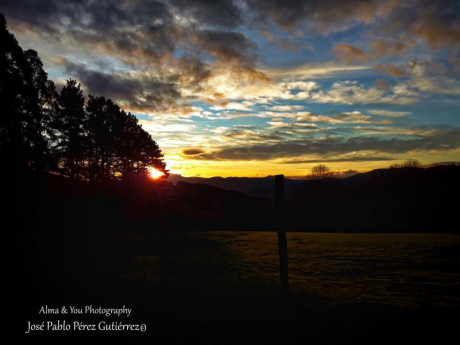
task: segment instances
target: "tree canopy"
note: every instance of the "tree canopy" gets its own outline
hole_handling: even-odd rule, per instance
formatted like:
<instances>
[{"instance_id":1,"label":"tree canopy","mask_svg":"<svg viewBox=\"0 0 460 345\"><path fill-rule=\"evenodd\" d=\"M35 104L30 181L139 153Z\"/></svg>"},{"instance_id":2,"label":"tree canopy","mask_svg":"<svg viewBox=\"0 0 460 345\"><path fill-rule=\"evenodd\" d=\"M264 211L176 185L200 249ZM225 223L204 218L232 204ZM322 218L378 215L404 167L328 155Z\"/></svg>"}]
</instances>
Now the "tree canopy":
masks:
<instances>
[{"instance_id":1,"label":"tree canopy","mask_svg":"<svg viewBox=\"0 0 460 345\"><path fill-rule=\"evenodd\" d=\"M150 166L168 175L160 147L142 127L135 116L122 110L115 102L104 97L89 95L86 102L81 85L75 80L69 79L59 92L44 70L43 65L37 53L32 50L23 51L14 36L8 32L4 16L0 13L0 40L3 42L0 49L0 137L0 155L2 172L22 169L31 169L41 171L51 171L81 181L89 181L126 180L146 176Z\"/></svg>"},{"instance_id":2,"label":"tree canopy","mask_svg":"<svg viewBox=\"0 0 460 345\"><path fill-rule=\"evenodd\" d=\"M333 172L330 169L330 168L323 164L321 164L314 166L311 170L311 177L314 179L321 179L331 177L333 176Z\"/></svg>"}]
</instances>

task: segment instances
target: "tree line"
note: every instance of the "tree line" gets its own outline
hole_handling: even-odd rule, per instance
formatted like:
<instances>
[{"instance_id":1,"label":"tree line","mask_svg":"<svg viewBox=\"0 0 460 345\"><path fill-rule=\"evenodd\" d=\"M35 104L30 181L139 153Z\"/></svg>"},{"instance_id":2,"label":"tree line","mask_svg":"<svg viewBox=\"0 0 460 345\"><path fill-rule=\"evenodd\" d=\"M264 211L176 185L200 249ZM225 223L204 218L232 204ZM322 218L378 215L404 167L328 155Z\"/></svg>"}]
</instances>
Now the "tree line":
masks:
<instances>
[{"instance_id":1,"label":"tree line","mask_svg":"<svg viewBox=\"0 0 460 345\"><path fill-rule=\"evenodd\" d=\"M142 127L135 116L122 110L114 101L101 96L89 95L86 102L80 83L70 78L58 93L54 83L50 80L36 51L30 50L23 51L16 39L8 30L4 16L0 13L0 93L0 147L1 171L4 173L27 169L52 172L80 181L91 181L124 180L146 176L150 166L167 174L166 166L159 146Z\"/></svg>"},{"instance_id":2,"label":"tree line","mask_svg":"<svg viewBox=\"0 0 460 345\"><path fill-rule=\"evenodd\" d=\"M339 173L333 171L327 166L324 164L318 164L311 168L310 175L306 176L312 179L317 179L319 180L336 176ZM423 164L417 159L409 159L404 162L400 164L396 163L390 165L389 169L402 168L422 168ZM357 173L357 171L351 171L351 170L347 172Z\"/></svg>"}]
</instances>

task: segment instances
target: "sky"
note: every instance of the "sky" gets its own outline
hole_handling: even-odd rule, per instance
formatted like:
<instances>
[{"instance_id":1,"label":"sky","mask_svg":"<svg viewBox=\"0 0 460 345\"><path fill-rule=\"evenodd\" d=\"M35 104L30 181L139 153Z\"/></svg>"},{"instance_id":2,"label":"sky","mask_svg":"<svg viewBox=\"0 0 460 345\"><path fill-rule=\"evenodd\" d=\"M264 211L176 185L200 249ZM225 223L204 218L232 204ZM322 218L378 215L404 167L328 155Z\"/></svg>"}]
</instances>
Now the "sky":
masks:
<instances>
[{"instance_id":1,"label":"sky","mask_svg":"<svg viewBox=\"0 0 460 345\"><path fill-rule=\"evenodd\" d=\"M122 1L0 0L0 11L5 15L9 31L15 35L23 49L37 50L50 77L60 87L69 77L78 80L87 94L110 97L125 110L134 113L163 151L169 172L189 176L264 176L278 174L305 177L316 164L324 164L336 171L366 171L417 158L424 164L460 160L460 1L432 0L324 0L320 1L282 0L172 0L156 1L126 0Z\"/></svg>"}]
</instances>

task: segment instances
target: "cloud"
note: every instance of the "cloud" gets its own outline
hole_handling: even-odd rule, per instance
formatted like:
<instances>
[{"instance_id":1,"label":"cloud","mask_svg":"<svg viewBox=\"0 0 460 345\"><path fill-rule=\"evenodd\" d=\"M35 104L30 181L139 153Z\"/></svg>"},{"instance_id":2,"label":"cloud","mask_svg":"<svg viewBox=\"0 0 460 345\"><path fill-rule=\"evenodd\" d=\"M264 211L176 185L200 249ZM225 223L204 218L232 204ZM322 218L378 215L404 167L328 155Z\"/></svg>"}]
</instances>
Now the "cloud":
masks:
<instances>
[{"instance_id":1,"label":"cloud","mask_svg":"<svg viewBox=\"0 0 460 345\"><path fill-rule=\"evenodd\" d=\"M458 24L460 21L460 7L457 1L438 1L434 2L428 1L422 1L423 7L419 9L418 18L420 19L413 25L412 32L425 40L431 49L440 49L447 46L460 44L460 28Z\"/></svg>"},{"instance_id":2,"label":"cloud","mask_svg":"<svg viewBox=\"0 0 460 345\"><path fill-rule=\"evenodd\" d=\"M247 101L243 101L245 102L225 102L224 104L220 104L212 106L211 109L215 110L228 109L243 111L250 111L252 103Z\"/></svg>"},{"instance_id":3,"label":"cloud","mask_svg":"<svg viewBox=\"0 0 460 345\"><path fill-rule=\"evenodd\" d=\"M173 66L173 70L169 78L180 84L181 89L186 90L188 94L199 91L210 76L212 72L212 67L207 63L201 60L194 56L182 55Z\"/></svg>"},{"instance_id":4,"label":"cloud","mask_svg":"<svg viewBox=\"0 0 460 345\"><path fill-rule=\"evenodd\" d=\"M186 134L191 138L191 134L190 134L195 127L196 126L192 124L170 123L165 124L154 122L150 120L139 120L139 122L143 127L147 131L158 136L158 132L159 133L170 135L173 131L175 135L179 134L176 132L182 132ZM181 141L181 138L177 139Z\"/></svg>"},{"instance_id":5,"label":"cloud","mask_svg":"<svg viewBox=\"0 0 460 345\"><path fill-rule=\"evenodd\" d=\"M109 98L117 100L121 106L133 111L150 111L156 109L164 109L176 104L176 100L180 97L180 92L175 84L167 81L163 81L151 76L134 77L127 74L108 74L101 72L88 69L83 65L67 62L66 67L67 72L81 82L86 88L89 93L97 96L103 95Z\"/></svg>"},{"instance_id":6,"label":"cloud","mask_svg":"<svg viewBox=\"0 0 460 345\"><path fill-rule=\"evenodd\" d=\"M262 69L262 72L272 79L307 79L328 78L335 77L341 74L348 73L354 73L371 69L369 66L345 66L330 62L318 64L309 64L292 67L282 68L276 68Z\"/></svg>"},{"instance_id":7,"label":"cloud","mask_svg":"<svg viewBox=\"0 0 460 345\"><path fill-rule=\"evenodd\" d=\"M362 113L358 111L354 111L352 112L344 112L333 115L334 118L338 120L342 123L367 123L372 122L372 120L370 116L362 114Z\"/></svg>"},{"instance_id":8,"label":"cloud","mask_svg":"<svg viewBox=\"0 0 460 345\"><path fill-rule=\"evenodd\" d=\"M378 79L380 80L375 81L374 86L378 89L382 90L386 90L389 89L390 86L388 82L382 79Z\"/></svg>"},{"instance_id":9,"label":"cloud","mask_svg":"<svg viewBox=\"0 0 460 345\"><path fill-rule=\"evenodd\" d=\"M144 4L136 1L119 3L106 0L96 1L66 1L50 0L45 3L32 0L25 0L21 1L4 1L4 12L15 21L27 26L29 31L39 30L60 42L63 38L72 39L80 44L90 45L97 51L101 50L129 61L138 61L142 59L150 61L172 54L175 50L179 32L173 22L173 18L166 4L159 2L151 2Z\"/></svg>"},{"instance_id":10,"label":"cloud","mask_svg":"<svg viewBox=\"0 0 460 345\"><path fill-rule=\"evenodd\" d=\"M377 39L373 41L369 44L371 53L368 54L376 59L384 57L391 57L400 55L408 51L413 48L416 43L414 39L406 38L403 40L391 38L386 38L384 39Z\"/></svg>"},{"instance_id":11,"label":"cloud","mask_svg":"<svg viewBox=\"0 0 460 345\"><path fill-rule=\"evenodd\" d=\"M287 112L292 111L296 111L300 110L304 108L304 106L298 105L276 105L274 106L270 106L269 108L274 111Z\"/></svg>"},{"instance_id":12,"label":"cloud","mask_svg":"<svg viewBox=\"0 0 460 345\"><path fill-rule=\"evenodd\" d=\"M342 112L327 116L325 115L318 115L308 112L298 113L296 119L296 123L311 122L315 123L338 124L368 124L372 123L377 124L389 124L392 122L375 120L370 116L362 114L360 111L353 111L351 112Z\"/></svg>"},{"instance_id":13,"label":"cloud","mask_svg":"<svg viewBox=\"0 0 460 345\"><path fill-rule=\"evenodd\" d=\"M270 125L270 128L287 128L291 127L291 124L289 123L284 122L282 119L274 119L271 121L269 121L266 123Z\"/></svg>"},{"instance_id":14,"label":"cloud","mask_svg":"<svg viewBox=\"0 0 460 345\"><path fill-rule=\"evenodd\" d=\"M321 34L326 35L336 32L342 32L360 24L367 24L370 35L378 36L371 45L372 54L376 56L394 56L405 52L417 44L415 37L423 39L430 49L441 49L451 46L458 46L460 42L460 6L457 0L441 0L437 1L423 0L416 0L408 2L367 0L342 1L336 0L310 1L293 1L280 3L276 0L246 0L248 6L256 23L267 28L272 23L287 31L299 31L305 34Z\"/></svg>"},{"instance_id":15,"label":"cloud","mask_svg":"<svg viewBox=\"0 0 460 345\"><path fill-rule=\"evenodd\" d=\"M215 30L202 30L197 32L193 40L196 45L213 55L216 59L224 61L228 63L233 63L237 64L242 63L243 65L252 66L257 56L254 51L256 47L254 43L247 38L244 34L238 32Z\"/></svg>"},{"instance_id":16,"label":"cloud","mask_svg":"<svg viewBox=\"0 0 460 345\"><path fill-rule=\"evenodd\" d=\"M391 64L378 64L374 66L375 69L387 74L391 76L402 77L402 76L406 76L410 75L406 72L396 67Z\"/></svg>"},{"instance_id":17,"label":"cloud","mask_svg":"<svg viewBox=\"0 0 460 345\"><path fill-rule=\"evenodd\" d=\"M232 1L224 0L215 0L211 1L207 0L196 0L192 1L188 0L172 0L171 3L174 6L173 11L180 15L180 20L186 20L191 21L195 24L205 23L213 26L231 28L235 28L243 23L242 14L239 7Z\"/></svg>"},{"instance_id":18,"label":"cloud","mask_svg":"<svg viewBox=\"0 0 460 345\"><path fill-rule=\"evenodd\" d=\"M326 0L320 1L286 1L281 3L276 0L248 0L247 3L254 16L254 20L260 25L267 25L271 22L275 23L284 30L293 30L305 27L308 31L318 33L328 33L341 31L359 23L366 23L371 21L372 17L379 15L386 10L391 5L392 1L378 1L374 0L364 1L357 0L353 1Z\"/></svg>"},{"instance_id":19,"label":"cloud","mask_svg":"<svg viewBox=\"0 0 460 345\"><path fill-rule=\"evenodd\" d=\"M224 134L225 142L239 142L243 144L265 142L277 142L283 139L282 133L277 131L270 133L266 133L261 131L255 130L246 130L232 129Z\"/></svg>"},{"instance_id":20,"label":"cloud","mask_svg":"<svg viewBox=\"0 0 460 345\"><path fill-rule=\"evenodd\" d=\"M435 93L439 94L452 95L460 95L460 82L458 79L454 79L447 77L420 77L414 78L407 83L408 87L415 88L423 92Z\"/></svg>"},{"instance_id":21,"label":"cloud","mask_svg":"<svg viewBox=\"0 0 460 345\"><path fill-rule=\"evenodd\" d=\"M278 163L282 164L293 164L316 163L325 163L348 162L360 162L383 161L387 161L394 160L394 158L385 156L363 155L365 156L341 156L338 158L329 158L317 159L319 158L305 159L299 158L293 159L283 160Z\"/></svg>"},{"instance_id":22,"label":"cloud","mask_svg":"<svg viewBox=\"0 0 460 345\"><path fill-rule=\"evenodd\" d=\"M367 111L370 114L388 117L394 117L396 118L405 117L411 114L411 112L397 111L380 110L376 109L372 109Z\"/></svg>"},{"instance_id":23,"label":"cloud","mask_svg":"<svg viewBox=\"0 0 460 345\"><path fill-rule=\"evenodd\" d=\"M117 66L115 73L133 71L144 71L156 77L145 82L152 83L152 87L143 84L143 89L160 90L156 95L148 92L140 97L133 97L126 99L125 87L135 87L135 92L139 89L132 77L124 76L109 77L114 71L99 71L102 79L99 83L95 80L96 74L89 71L95 71L96 66L86 67L86 73L81 69L73 68L93 91L99 91L98 83L108 85L111 95L124 96L117 100L126 101L130 104L138 103L139 109L146 109L147 102L152 102L152 109L157 109L160 103L172 104L171 96L187 99L192 98L204 87L211 75L215 76L226 70L237 78L248 77L244 80L249 83L259 80L268 79L254 67L258 58L256 45L244 33L229 30L243 24L239 5L231 1L208 1L204 0L186 1L179 0L169 1L131 1L115 2L107 0L58 1L52 0L41 3L33 0L12 1L6 0L2 2L2 9L15 28L25 36L35 37L34 41L40 41L46 51L55 50L56 55L65 56L68 60L78 64L93 63L101 57L111 60L111 64ZM84 61L79 60L84 55Z\"/></svg>"},{"instance_id":24,"label":"cloud","mask_svg":"<svg viewBox=\"0 0 460 345\"><path fill-rule=\"evenodd\" d=\"M296 123L305 123L303 122L312 123L318 123L337 124L342 123L342 121L333 117L324 115L318 115L308 112L304 112L302 113L298 113L296 119Z\"/></svg>"},{"instance_id":25,"label":"cloud","mask_svg":"<svg viewBox=\"0 0 460 345\"><path fill-rule=\"evenodd\" d=\"M184 149L182 150L182 154L188 156L193 156L202 154L206 152L207 151L203 151L205 150L194 148L190 148L192 149Z\"/></svg>"},{"instance_id":26,"label":"cloud","mask_svg":"<svg viewBox=\"0 0 460 345\"><path fill-rule=\"evenodd\" d=\"M270 43L276 46L276 47L285 51L295 52L299 52L301 48L300 47L299 43L295 42L292 37L287 38L281 37L279 37L268 31L260 31L261 35L267 39ZM313 47L306 45L301 47L311 52L315 51Z\"/></svg>"},{"instance_id":27,"label":"cloud","mask_svg":"<svg viewBox=\"0 0 460 345\"><path fill-rule=\"evenodd\" d=\"M411 75L415 77L420 77L439 76L446 75L448 71L446 67L442 63L426 59L415 59L410 62L408 67L408 71L410 71Z\"/></svg>"},{"instance_id":28,"label":"cloud","mask_svg":"<svg viewBox=\"0 0 460 345\"><path fill-rule=\"evenodd\" d=\"M367 88L361 85L356 81L335 82L329 90L320 90L311 93L311 100L321 103L363 104L377 104L381 103L396 104L411 104L417 102L420 96L416 91L410 89L409 85L403 84L397 84L391 89L387 90L376 87L371 87Z\"/></svg>"},{"instance_id":29,"label":"cloud","mask_svg":"<svg viewBox=\"0 0 460 345\"><path fill-rule=\"evenodd\" d=\"M460 57L453 55L451 55L449 59L449 61L453 66L456 69L454 70L460 71Z\"/></svg>"},{"instance_id":30,"label":"cloud","mask_svg":"<svg viewBox=\"0 0 460 345\"><path fill-rule=\"evenodd\" d=\"M334 54L335 53L336 53L339 59L347 63L350 63L356 60L361 61L365 61L367 58L366 54L360 49L357 48L349 44L339 44L333 47Z\"/></svg>"},{"instance_id":31,"label":"cloud","mask_svg":"<svg viewBox=\"0 0 460 345\"><path fill-rule=\"evenodd\" d=\"M254 78L254 76L247 73L234 73L234 71L223 66L221 71L216 71L207 80L206 87L197 96L203 99L207 99L211 103L217 103L213 96L217 93L219 97L218 102L225 102L220 106L225 107L228 100L244 100L248 102L266 104L275 100L286 100L305 99L309 97L311 91L317 88L318 84L313 81L293 81L281 82L270 80L266 78ZM249 103L245 104L249 107Z\"/></svg>"},{"instance_id":32,"label":"cloud","mask_svg":"<svg viewBox=\"0 0 460 345\"><path fill-rule=\"evenodd\" d=\"M156 121L142 122L166 149L172 148L190 159L246 160L326 154L331 159L350 152L375 149L375 156L428 148L435 150L449 149L455 142L449 131L441 130L443 137L388 124L409 122L404 120L411 112L388 106L416 104L421 107L430 102L451 102L439 111L448 123L455 123L453 116L460 92L460 84L453 70L458 66L460 9L458 1L333 0L313 1L246 0L191 0L125 1L94 0L71 1L2 0L2 6L11 28L23 46L31 45L54 67L50 78L63 80L63 72L79 80L89 93L110 97L126 110L144 113ZM338 61L330 60L335 52ZM417 121L428 121L422 116ZM191 122L179 122L185 118Z\"/></svg>"},{"instance_id":33,"label":"cloud","mask_svg":"<svg viewBox=\"0 0 460 345\"><path fill-rule=\"evenodd\" d=\"M175 0L141 1L137 0L118 2L103 0L62 1L56 0L40 1L32 0L2 0L2 10L18 29L49 35L54 42L62 43L71 39L77 44L90 46L89 50L104 52L137 66L141 61L150 65L171 57L178 51L196 50L200 46L212 54L231 59L238 55L238 49L244 52L248 46L244 39L234 37L243 35L255 27L260 27L258 34L263 36L273 45L280 46L289 51L297 51L300 45L287 34L277 35L275 29L280 28L297 36L318 35L326 36L335 32L344 32L355 26L365 24L367 34L362 37L364 42L368 41L370 52L366 54L361 50L346 43L339 43L335 49L348 61L352 60L363 61L366 55L375 57L391 57L405 53L423 41L431 49L458 49L460 42L460 10L457 0L415 0L408 2L400 2L392 0L358 0L346 1L334 0L312 1L244 0L192 0ZM230 52L225 52L223 44L216 50L220 38L229 43ZM232 44L238 39L237 48ZM246 37L252 47L251 40Z\"/></svg>"},{"instance_id":34,"label":"cloud","mask_svg":"<svg viewBox=\"0 0 460 345\"><path fill-rule=\"evenodd\" d=\"M384 18L379 21L374 28L380 35L385 34L394 40L405 41L411 41L414 36L423 39L430 49L442 49L460 45L460 28L458 24L460 20L460 9L458 1L452 0L441 0L437 1L421 0L417 0L408 4L405 2L395 2L393 7Z\"/></svg>"},{"instance_id":35,"label":"cloud","mask_svg":"<svg viewBox=\"0 0 460 345\"><path fill-rule=\"evenodd\" d=\"M231 146L196 156L195 159L208 160L221 160L236 161L259 160L271 160L283 158L295 157L303 155L330 155L345 154L353 152L371 151L383 154L398 154L416 151L445 150L451 150L460 148L460 128L438 128L418 132L419 135L412 137L359 136L355 136L347 138L340 136L327 136L322 138L310 137L297 140L285 141L274 144L260 144L241 146Z\"/></svg>"}]
</instances>

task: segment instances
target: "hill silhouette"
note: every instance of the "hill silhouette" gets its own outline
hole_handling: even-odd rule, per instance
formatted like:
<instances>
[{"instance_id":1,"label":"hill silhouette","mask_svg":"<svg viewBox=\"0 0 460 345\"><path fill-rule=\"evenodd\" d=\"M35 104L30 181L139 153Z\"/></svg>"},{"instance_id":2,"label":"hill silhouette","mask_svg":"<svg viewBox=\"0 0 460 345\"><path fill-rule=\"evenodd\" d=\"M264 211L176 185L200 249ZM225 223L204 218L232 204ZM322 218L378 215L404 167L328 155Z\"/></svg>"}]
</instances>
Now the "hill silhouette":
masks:
<instances>
[{"instance_id":1,"label":"hill silhouette","mask_svg":"<svg viewBox=\"0 0 460 345\"><path fill-rule=\"evenodd\" d=\"M85 303L90 298L100 301L120 301L120 296L128 299L140 311L147 301L152 301L143 317L167 326L170 319L164 319L164 312L174 310L174 320L186 310L203 308L205 316L179 318L187 325L196 325L212 318L222 310L230 310L233 320L238 320L248 301L256 300L254 310L262 310L274 302L269 298L257 301L258 297L239 289L233 296L241 304L234 304L231 299L222 309L215 307L216 300L223 304L227 297L205 284L215 274L214 261L222 249L220 244L202 240L189 241L182 231L199 230L277 230L274 224L272 199L259 198L202 184L179 183L175 185L162 181L140 180L136 182L84 183L57 175L29 172L16 175L14 180L2 179L2 197L8 200L7 219L11 223L6 232L15 234L13 261L13 279L18 291L28 288L26 297L21 296L22 309L29 312L23 315L34 315L36 306L46 303L62 304L67 300L74 302L78 298ZM330 179L303 181L303 186L286 200L284 221L288 230L316 231L389 232L427 231L442 232L458 232L456 225L456 200L459 190L460 166L440 166L426 169L381 169L344 179ZM434 315L429 308L422 314L401 314L399 309L382 312L381 307L357 306L342 309L315 307L322 319L314 325L328 331L331 318L345 330L350 326L342 320L347 320L350 313L356 316L354 331L369 320L369 315L374 315L375 330L380 329L383 315L390 321L399 316L397 324L406 326L408 317L414 330L419 328L419 320L424 320L426 328L433 325L425 316ZM149 271L145 272L143 284L135 285L135 277L121 281L119 276L143 254L151 270L166 280L157 283L150 281ZM196 292L184 291L180 286L186 286L191 273L199 275L194 280L204 279ZM278 318L288 325L292 320L284 317L292 314L293 303L282 303L284 313ZM248 324L266 325L272 318L260 319L261 313L243 320ZM187 265L184 261L204 251L202 260L209 261L207 266L192 262ZM306 309L303 313L310 315L312 302L301 302ZM168 272L182 283L176 288L177 281L168 282ZM153 244L159 261L149 255ZM303 323L296 318L293 322L300 327ZM369 330L369 340L376 333ZM161 310L159 314L152 315L152 311ZM22 315L19 325L25 325ZM225 269L233 270L235 266L230 265ZM447 316L441 320L453 320Z\"/></svg>"},{"instance_id":2,"label":"hill silhouette","mask_svg":"<svg viewBox=\"0 0 460 345\"><path fill-rule=\"evenodd\" d=\"M457 231L450 226L455 205L452 201L453 196L460 191L459 187L460 167L456 164L444 164L421 168L401 168L379 169L364 173L360 173L343 179L329 178L318 180L298 180L286 178L286 211L285 222L288 229L300 231L340 231L363 232L396 232ZM186 182L204 186L206 185L240 192L253 197L266 198L268 206L273 196L274 176L262 178L230 177L226 178L219 177L207 178L194 177L184 178L176 175L170 177L169 181L175 181L179 185ZM260 219L261 228L272 229L274 224L269 221Z\"/></svg>"},{"instance_id":3,"label":"hill silhouette","mask_svg":"<svg viewBox=\"0 0 460 345\"><path fill-rule=\"evenodd\" d=\"M10 214L18 215L11 218L17 227L26 229L38 227L48 232L56 228L58 232L74 230L91 232L120 233L163 230L172 231L205 230L276 230L273 214L274 202L269 196L274 194L273 176L262 179L241 178L223 179L209 179L211 183L225 181L225 189L201 183L179 182L175 184L163 181L139 180L128 182L114 181L103 184L78 182L61 176L46 173L26 172L13 182L4 180L4 196L10 206ZM460 193L460 167L456 165L420 168L379 169L342 179L329 178L320 180L286 180L287 191L284 222L288 230L297 231L402 232L456 232L455 223L455 197ZM256 188L267 197L255 197L229 188L242 189L245 185L254 192Z\"/></svg>"},{"instance_id":4,"label":"hill silhouette","mask_svg":"<svg viewBox=\"0 0 460 345\"><path fill-rule=\"evenodd\" d=\"M451 224L455 224L456 195L460 192L460 167L456 165L441 165L427 168L378 169L364 174L358 174L342 180L334 179L328 179L313 181L306 181L303 188L290 198L287 207L287 227L301 230L307 228L318 231L387 232L454 232L459 231Z\"/></svg>"},{"instance_id":5,"label":"hill silhouette","mask_svg":"<svg viewBox=\"0 0 460 345\"><path fill-rule=\"evenodd\" d=\"M209 178L197 177L185 177L178 175L170 174L167 181L174 183L182 182L207 185L223 189L237 191L254 197L273 198L273 194L274 176L269 176L261 178L239 177L213 177ZM296 191L303 187L304 181L295 179L285 178L285 191L286 195L291 195Z\"/></svg>"}]
</instances>

